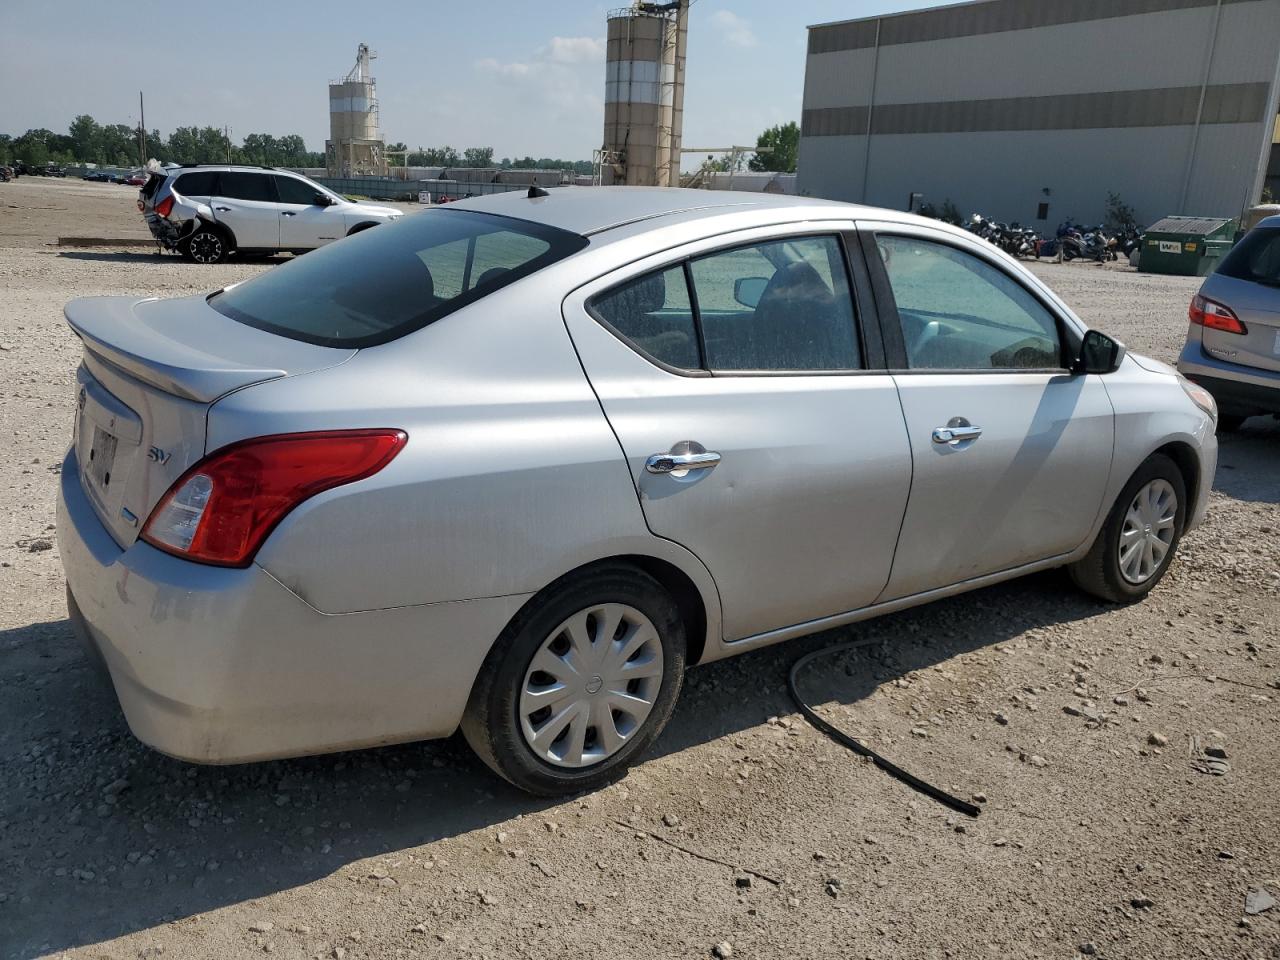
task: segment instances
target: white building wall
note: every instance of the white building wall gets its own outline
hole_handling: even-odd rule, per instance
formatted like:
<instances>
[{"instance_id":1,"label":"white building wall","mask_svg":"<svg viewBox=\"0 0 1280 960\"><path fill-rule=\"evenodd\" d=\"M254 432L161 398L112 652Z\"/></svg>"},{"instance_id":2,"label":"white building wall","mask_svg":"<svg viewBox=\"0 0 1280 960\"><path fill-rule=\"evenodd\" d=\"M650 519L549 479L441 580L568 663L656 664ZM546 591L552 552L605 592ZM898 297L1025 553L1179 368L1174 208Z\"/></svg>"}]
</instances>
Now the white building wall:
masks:
<instances>
[{"instance_id":1,"label":"white building wall","mask_svg":"<svg viewBox=\"0 0 1280 960\"><path fill-rule=\"evenodd\" d=\"M849 107L840 135L801 136L798 185L801 193L903 209L913 191L937 206L949 197L961 210L1050 228L1068 216L1088 222L1103 219L1108 191L1114 191L1147 222L1172 213L1236 216L1256 192L1264 149L1270 143L1280 65L1280 0L1226 0L1211 51L1216 7L1209 4L1104 19L808 54L805 83L804 111ZM988 101L1116 92L1139 97L1146 115L1123 117L1126 126L1086 127L1094 102L1068 103L1067 123L1079 129L1013 129L926 133L879 132L867 139L866 124L910 125L918 114L903 115L902 104L950 104L951 119L992 106ZM1210 88L1249 83L1207 96L1206 103L1218 119L1232 119L1229 100L1238 94L1250 103L1262 103L1270 92L1270 120L1210 123L1149 126L1167 104L1163 117L1193 115L1205 77ZM1014 125L1035 125L1054 105L1026 99L1011 111ZM1034 219L1041 202L1050 204L1046 220Z\"/></svg>"}]
</instances>

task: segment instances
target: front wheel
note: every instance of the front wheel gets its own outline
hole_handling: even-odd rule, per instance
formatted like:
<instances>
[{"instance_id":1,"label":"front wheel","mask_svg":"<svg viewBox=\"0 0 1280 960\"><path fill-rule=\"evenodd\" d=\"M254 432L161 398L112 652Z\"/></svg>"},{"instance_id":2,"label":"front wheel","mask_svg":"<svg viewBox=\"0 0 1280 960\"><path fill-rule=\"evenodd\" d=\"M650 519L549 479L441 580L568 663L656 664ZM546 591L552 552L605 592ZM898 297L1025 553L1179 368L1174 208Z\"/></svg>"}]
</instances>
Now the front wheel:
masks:
<instances>
[{"instance_id":1,"label":"front wheel","mask_svg":"<svg viewBox=\"0 0 1280 960\"><path fill-rule=\"evenodd\" d=\"M531 793L551 797L593 789L614 780L654 741L669 719L682 684L686 652L685 629L675 602L654 578L628 565L612 565L568 578L549 588L508 626L485 661L470 698L461 726L469 745L490 768L516 786Z\"/></svg>"},{"instance_id":2,"label":"front wheel","mask_svg":"<svg viewBox=\"0 0 1280 960\"><path fill-rule=\"evenodd\" d=\"M217 264L225 261L230 252L229 245L224 235L219 231L207 226L199 226L193 234L181 243L179 250L184 259L190 262L202 264Z\"/></svg>"},{"instance_id":3,"label":"front wheel","mask_svg":"<svg viewBox=\"0 0 1280 960\"><path fill-rule=\"evenodd\" d=\"M1161 580L1173 558L1185 524L1187 506L1185 482L1177 465L1164 454L1154 454L1140 466L1118 497L1088 554L1068 567L1072 579L1081 589L1104 600L1125 603L1142 599Z\"/></svg>"}]
</instances>

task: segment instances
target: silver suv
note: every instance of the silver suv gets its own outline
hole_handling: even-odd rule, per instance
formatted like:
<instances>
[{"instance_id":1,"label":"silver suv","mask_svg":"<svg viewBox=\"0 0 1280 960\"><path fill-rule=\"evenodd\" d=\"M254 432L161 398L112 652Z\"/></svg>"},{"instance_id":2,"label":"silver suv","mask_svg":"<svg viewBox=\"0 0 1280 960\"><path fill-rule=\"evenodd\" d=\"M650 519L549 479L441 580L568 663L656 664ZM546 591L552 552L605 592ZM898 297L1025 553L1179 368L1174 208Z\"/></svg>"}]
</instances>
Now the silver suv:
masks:
<instances>
[{"instance_id":1,"label":"silver suv","mask_svg":"<svg viewBox=\"0 0 1280 960\"><path fill-rule=\"evenodd\" d=\"M399 209L352 202L300 174L266 167L223 165L189 165L152 173L140 191L138 205L154 237L168 250L175 250L189 261L208 264L222 262L231 254L270 254L284 251L300 253L379 224L391 222L404 215Z\"/></svg>"},{"instance_id":2,"label":"silver suv","mask_svg":"<svg viewBox=\"0 0 1280 960\"><path fill-rule=\"evenodd\" d=\"M1236 430L1248 416L1264 414L1280 415L1280 215L1263 219L1230 251L1192 300L1189 312L1191 323L1177 366L1181 373L1213 394L1219 408L1219 430Z\"/></svg>"}]
</instances>

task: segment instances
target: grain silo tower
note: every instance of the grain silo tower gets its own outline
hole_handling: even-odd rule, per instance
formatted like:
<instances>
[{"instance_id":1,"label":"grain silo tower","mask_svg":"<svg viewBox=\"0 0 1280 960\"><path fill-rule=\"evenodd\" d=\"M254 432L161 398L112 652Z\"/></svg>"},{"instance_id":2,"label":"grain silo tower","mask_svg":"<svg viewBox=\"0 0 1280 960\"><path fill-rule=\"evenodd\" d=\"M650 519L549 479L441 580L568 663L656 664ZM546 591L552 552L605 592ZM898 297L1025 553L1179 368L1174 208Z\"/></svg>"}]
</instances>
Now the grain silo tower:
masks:
<instances>
[{"instance_id":1,"label":"grain silo tower","mask_svg":"<svg viewBox=\"0 0 1280 960\"><path fill-rule=\"evenodd\" d=\"M380 133L376 83L370 72L370 62L375 56L366 44L360 43L356 64L345 77L329 84L331 136L326 143L327 170L330 176L371 175L387 175L384 143Z\"/></svg>"},{"instance_id":2,"label":"grain silo tower","mask_svg":"<svg viewBox=\"0 0 1280 960\"><path fill-rule=\"evenodd\" d=\"M643 186L678 186L689 0L664 3L635 2L632 7L609 14L607 26L605 115L603 146L601 152L601 182Z\"/></svg>"}]
</instances>

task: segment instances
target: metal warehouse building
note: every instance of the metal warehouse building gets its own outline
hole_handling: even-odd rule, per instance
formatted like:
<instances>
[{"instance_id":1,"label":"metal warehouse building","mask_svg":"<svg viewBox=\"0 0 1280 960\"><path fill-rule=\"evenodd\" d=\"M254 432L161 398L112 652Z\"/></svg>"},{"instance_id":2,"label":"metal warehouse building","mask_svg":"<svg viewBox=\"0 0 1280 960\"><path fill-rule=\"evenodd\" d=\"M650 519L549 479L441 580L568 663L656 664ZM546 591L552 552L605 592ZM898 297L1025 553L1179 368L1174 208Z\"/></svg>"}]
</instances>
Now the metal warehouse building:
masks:
<instances>
[{"instance_id":1,"label":"metal warehouse building","mask_svg":"<svg viewBox=\"0 0 1280 960\"><path fill-rule=\"evenodd\" d=\"M1276 136L1280 66L1280 0L990 0L809 27L798 176L800 193L904 209L915 192L937 207L950 198L960 210L1050 228L1069 216L1086 223L1103 220L1108 192L1116 192L1144 224L1169 214L1234 217L1259 200Z\"/></svg>"}]
</instances>

